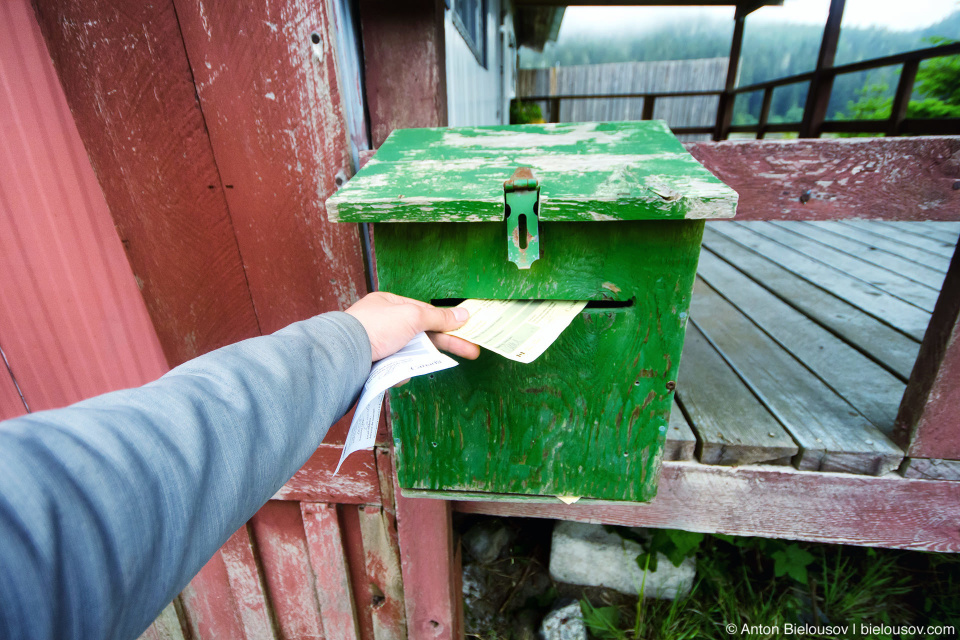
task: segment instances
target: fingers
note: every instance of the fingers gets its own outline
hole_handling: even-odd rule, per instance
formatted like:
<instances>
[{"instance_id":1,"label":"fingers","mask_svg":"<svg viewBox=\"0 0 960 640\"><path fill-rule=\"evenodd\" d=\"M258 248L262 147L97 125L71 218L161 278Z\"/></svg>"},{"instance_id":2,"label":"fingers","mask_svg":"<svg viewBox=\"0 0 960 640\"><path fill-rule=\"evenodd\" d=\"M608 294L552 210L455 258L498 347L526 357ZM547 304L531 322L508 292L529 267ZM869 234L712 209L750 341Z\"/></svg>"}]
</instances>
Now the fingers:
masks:
<instances>
[{"instance_id":1,"label":"fingers","mask_svg":"<svg viewBox=\"0 0 960 640\"><path fill-rule=\"evenodd\" d=\"M427 333L437 348L457 356L472 360L478 358L480 354L480 347L463 339L441 333Z\"/></svg>"}]
</instances>

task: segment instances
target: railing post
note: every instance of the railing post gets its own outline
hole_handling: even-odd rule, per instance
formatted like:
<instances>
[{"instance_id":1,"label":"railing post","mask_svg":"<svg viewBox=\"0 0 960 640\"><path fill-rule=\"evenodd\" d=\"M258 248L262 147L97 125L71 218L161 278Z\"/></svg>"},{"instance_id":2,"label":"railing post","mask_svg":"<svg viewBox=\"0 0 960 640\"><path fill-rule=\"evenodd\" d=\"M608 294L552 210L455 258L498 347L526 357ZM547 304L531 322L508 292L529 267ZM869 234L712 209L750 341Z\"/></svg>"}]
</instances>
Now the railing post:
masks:
<instances>
[{"instance_id":1,"label":"railing post","mask_svg":"<svg viewBox=\"0 0 960 640\"><path fill-rule=\"evenodd\" d=\"M550 102L550 123L560 123L560 98L551 98L549 102Z\"/></svg>"},{"instance_id":2,"label":"railing post","mask_svg":"<svg viewBox=\"0 0 960 640\"><path fill-rule=\"evenodd\" d=\"M901 72L895 96L892 104L890 117L886 136L896 136L900 134L900 129L906 116L908 107L920 61L912 60L904 63Z\"/></svg>"},{"instance_id":3,"label":"railing post","mask_svg":"<svg viewBox=\"0 0 960 640\"><path fill-rule=\"evenodd\" d=\"M799 134L800 138L820 137L822 124L825 119L832 90L834 75L832 68L834 63L840 32L845 0L831 0L829 12L822 39L816 67L809 88Z\"/></svg>"},{"instance_id":4,"label":"railing post","mask_svg":"<svg viewBox=\"0 0 960 640\"><path fill-rule=\"evenodd\" d=\"M738 72L746 13L741 13L739 9L735 16L735 23L729 58L727 75L723 94L721 94L718 104L717 118L713 139L722 140L727 138L732 121L733 109L736 97L732 92L735 87Z\"/></svg>"},{"instance_id":5,"label":"railing post","mask_svg":"<svg viewBox=\"0 0 960 640\"><path fill-rule=\"evenodd\" d=\"M644 99L641 120L652 120L654 112L655 96L649 95L644 95L643 100Z\"/></svg>"},{"instance_id":6,"label":"railing post","mask_svg":"<svg viewBox=\"0 0 960 640\"><path fill-rule=\"evenodd\" d=\"M960 376L960 248L954 254L912 372L895 422L894 441L903 448L910 457L960 460L960 385L956 384Z\"/></svg>"},{"instance_id":7,"label":"railing post","mask_svg":"<svg viewBox=\"0 0 960 640\"><path fill-rule=\"evenodd\" d=\"M758 124L757 135L757 139L764 139L772 101L773 87L767 87L764 91L763 99Z\"/></svg>"}]
</instances>

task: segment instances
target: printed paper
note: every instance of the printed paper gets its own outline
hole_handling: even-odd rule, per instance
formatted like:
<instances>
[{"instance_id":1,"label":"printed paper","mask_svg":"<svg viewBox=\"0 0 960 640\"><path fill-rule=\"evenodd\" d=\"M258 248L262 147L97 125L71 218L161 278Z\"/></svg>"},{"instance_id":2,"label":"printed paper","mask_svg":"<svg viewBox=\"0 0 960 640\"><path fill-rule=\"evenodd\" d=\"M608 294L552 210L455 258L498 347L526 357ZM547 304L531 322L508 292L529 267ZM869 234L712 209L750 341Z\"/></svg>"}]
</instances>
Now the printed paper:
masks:
<instances>
[{"instance_id":1,"label":"printed paper","mask_svg":"<svg viewBox=\"0 0 960 640\"><path fill-rule=\"evenodd\" d=\"M587 301L535 300L491 300L469 299L456 306L466 308L470 313L470 318L461 328L446 333L479 345L510 359L523 363L531 363L546 350L586 305Z\"/></svg>"},{"instance_id":2,"label":"printed paper","mask_svg":"<svg viewBox=\"0 0 960 640\"><path fill-rule=\"evenodd\" d=\"M448 356L439 352L424 332L420 333L398 352L375 363L371 370L360 397L335 474L348 456L355 451L372 448L375 443L380 414L385 391L397 383L410 378L431 373L456 366L457 362Z\"/></svg>"}]
</instances>

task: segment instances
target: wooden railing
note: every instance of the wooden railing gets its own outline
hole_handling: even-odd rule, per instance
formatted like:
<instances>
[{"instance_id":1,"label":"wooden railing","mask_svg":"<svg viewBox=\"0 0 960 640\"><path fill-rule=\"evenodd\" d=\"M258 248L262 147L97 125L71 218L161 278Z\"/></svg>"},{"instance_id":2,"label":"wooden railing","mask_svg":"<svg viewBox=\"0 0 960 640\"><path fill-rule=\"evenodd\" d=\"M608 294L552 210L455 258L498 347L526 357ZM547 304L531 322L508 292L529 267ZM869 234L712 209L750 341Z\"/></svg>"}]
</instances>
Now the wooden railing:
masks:
<instances>
[{"instance_id":1,"label":"wooden railing","mask_svg":"<svg viewBox=\"0 0 960 640\"><path fill-rule=\"evenodd\" d=\"M889 136L907 135L960 135L960 118L906 118L907 111L920 63L927 59L960 54L960 42L943 45L822 69L736 88L729 90L711 90L601 94L570 94L521 96L514 100L520 102L548 102L550 122L559 122L561 102L567 100L640 98L644 100L641 120L653 119L654 107L657 99L666 98L720 96L715 125L673 127L675 134L712 134L715 140L727 139L730 133L755 133L758 140L764 138L767 133L795 132L802 133L801 137L819 137L823 133L877 133ZM816 115L825 113L836 76L895 65L902 67L889 118L865 120L827 120ZM774 89L780 87L804 82L811 82L808 92L812 92L817 99L808 102L801 122L770 123L769 119ZM729 125L737 96L763 91L763 96L758 123L746 125ZM822 106L818 109L811 106L817 103Z\"/></svg>"}]
</instances>

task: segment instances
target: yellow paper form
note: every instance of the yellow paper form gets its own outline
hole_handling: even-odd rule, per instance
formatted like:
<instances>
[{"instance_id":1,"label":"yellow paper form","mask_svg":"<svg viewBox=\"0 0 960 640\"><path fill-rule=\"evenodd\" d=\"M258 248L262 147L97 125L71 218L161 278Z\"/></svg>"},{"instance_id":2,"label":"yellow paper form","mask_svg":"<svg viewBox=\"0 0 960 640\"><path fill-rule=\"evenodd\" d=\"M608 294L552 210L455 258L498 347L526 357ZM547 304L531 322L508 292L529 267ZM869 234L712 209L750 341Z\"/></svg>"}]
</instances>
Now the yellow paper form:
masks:
<instances>
[{"instance_id":1,"label":"yellow paper form","mask_svg":"<svg viewBox=\"0 0 960 640\"><path fill-rule=\"evenodd\" d=\"M507 358L523 363L531 363L546 350L586 305L588 301L536 300L491 300L469 299L456 306L466 308L470 313L470 318L461 328L446 333L479 345Z\"/></svg>"}]
</instances>

